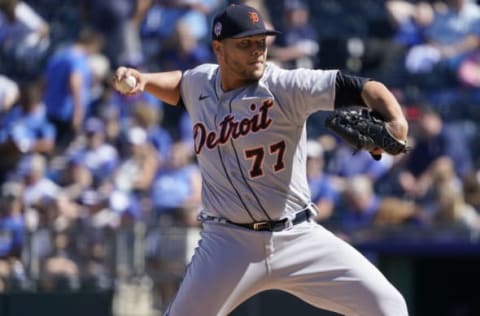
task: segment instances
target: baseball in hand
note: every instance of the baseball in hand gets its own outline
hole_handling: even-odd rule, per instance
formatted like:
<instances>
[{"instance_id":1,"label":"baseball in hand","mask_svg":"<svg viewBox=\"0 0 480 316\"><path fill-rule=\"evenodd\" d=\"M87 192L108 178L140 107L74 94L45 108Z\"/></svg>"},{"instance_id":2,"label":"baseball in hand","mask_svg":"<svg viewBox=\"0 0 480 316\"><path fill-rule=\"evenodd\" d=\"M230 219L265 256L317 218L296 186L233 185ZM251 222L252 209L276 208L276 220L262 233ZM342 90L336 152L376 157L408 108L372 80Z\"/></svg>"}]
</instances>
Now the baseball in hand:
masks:
<instances>
[{"instance_id":1,"label":"baseball in hand","mask_svg":"<svg viewBox=\"0 0 480 316\"><path fill-rule=\"evenodd\" d=\"M137 83L137 81L135 77L131 75L128 76L120 80L117 80L115 83L115 88L120 92L125 94L131 92L135 87Z\"/></svg>"}]
</instances>

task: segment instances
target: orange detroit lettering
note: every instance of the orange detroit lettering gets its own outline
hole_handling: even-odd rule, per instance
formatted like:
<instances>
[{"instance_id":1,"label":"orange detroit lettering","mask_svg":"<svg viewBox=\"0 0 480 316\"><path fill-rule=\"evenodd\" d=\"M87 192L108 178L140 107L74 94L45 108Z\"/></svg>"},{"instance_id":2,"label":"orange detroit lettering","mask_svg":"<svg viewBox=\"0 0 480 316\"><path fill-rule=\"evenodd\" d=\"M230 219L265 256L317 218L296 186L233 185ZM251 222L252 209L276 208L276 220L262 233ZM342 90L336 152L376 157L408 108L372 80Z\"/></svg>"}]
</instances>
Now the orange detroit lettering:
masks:
<instances>
[{"instance_id":1,"label":"orange detroit lettering","mask_svg":"<svg viewBox=\"0 0 480 316\"><path fill-rule=\"evenodd\" d=\"M237 119L231 114L226 115L221 122L218 123L219 131L213 130L207 130L207 127L201 122L196 123L193 127L194 145L196 154L200 153L204 145L209 149L213 149L218 145L227 143L231 139L236 139L242 136L245 136L252 132L253 133L268 129L272 122L272 118L269 117L269 110L275 104L271 98L263 102L257 113L250 117L241 119Z\"/></svg>"}]
</instances>

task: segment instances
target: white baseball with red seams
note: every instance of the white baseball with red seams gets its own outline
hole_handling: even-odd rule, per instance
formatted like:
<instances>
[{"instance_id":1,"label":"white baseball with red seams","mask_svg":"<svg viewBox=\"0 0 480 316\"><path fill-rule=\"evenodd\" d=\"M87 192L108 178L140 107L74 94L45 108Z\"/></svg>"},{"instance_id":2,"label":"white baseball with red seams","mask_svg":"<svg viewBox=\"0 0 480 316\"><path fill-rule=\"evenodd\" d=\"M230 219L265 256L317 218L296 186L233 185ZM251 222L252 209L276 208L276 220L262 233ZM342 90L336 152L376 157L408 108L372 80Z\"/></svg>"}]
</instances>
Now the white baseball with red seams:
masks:
<instances>
[{"instance_id":1,"label":"white baseball with red seams","mask_svg":"<svg viewBox=\"0 0 480 316\"><path fill-rule=\"evenodd\" d=\"M135 87L137 83L137 79L133 76L131 75L125 77L120 80L115 81L115 87L119 92L124 93L128 93L132 91Z\"/></svg>"}]
</instances>

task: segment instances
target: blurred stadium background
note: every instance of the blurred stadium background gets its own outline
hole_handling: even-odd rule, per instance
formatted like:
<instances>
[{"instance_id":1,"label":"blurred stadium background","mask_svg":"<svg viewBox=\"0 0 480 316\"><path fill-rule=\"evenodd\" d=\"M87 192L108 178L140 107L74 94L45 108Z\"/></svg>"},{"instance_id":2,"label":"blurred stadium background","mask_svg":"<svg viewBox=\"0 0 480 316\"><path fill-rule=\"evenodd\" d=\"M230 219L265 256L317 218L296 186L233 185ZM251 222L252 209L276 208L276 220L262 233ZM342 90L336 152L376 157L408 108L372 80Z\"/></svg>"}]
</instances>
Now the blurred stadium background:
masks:
<instances>
[{"instance_id":1,"label":"blurred stadium background","mask_svg":"<svg viewBox=\"0 0 480 316\"><path fill-rule=\"evenodd\" d=\"M111 89L109 79L116 66L126 65L150 71L192 68L199 63L215 61L209 46L211 20L217 9L233 1L215 0L0 0L0 227L0 316L46 315L159 316L174 295L198 239L199 225L195 219L200 206L201 181L192 150L190 121L183 109L168 107L146 93L131 97L122 96ZM271 25L283 33L269 44L270 59L286 68L332 68L382 81L397 95L410 122L410 141L415 150L401 157L385 157L376 163L365 153L355 153L323 128L324 112L309 118L308 173L313 198L320 210L317 220L366 254L405 295L412 316L436 315L457 316L480 315L476 286L480 284L479 262L480 197L480 7L477 0L362 0L240 0L260 9ZM232 315L326 315L284 293L272 291L258 295L241 305Z\"/></svg>"}]
</instances>

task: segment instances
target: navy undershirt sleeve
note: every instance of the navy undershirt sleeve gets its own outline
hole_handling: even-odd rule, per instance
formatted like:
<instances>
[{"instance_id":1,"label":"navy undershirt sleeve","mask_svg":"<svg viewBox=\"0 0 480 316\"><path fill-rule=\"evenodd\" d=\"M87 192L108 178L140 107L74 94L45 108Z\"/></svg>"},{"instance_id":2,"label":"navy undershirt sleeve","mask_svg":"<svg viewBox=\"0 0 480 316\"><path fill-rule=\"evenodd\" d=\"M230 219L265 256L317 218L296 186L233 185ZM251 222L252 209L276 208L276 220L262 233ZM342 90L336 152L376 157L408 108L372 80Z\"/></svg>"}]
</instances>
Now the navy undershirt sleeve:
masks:
<instances>
[{"instance_id":1,"label":"navy undershirt sleeve","mask_svg":"<svg viewBox=\"0 0 480 316\"><path fill-rule=\"evenodd\" d=\"M334 102L335 108L340 108L340 107L357 105L358 106L366 106L366 105L361 95L362 90L365 83L371 79L362 77L343 74L341 71L338 71L336 78L335 89L336 89Z\"/></svg>"}]
</instances>

